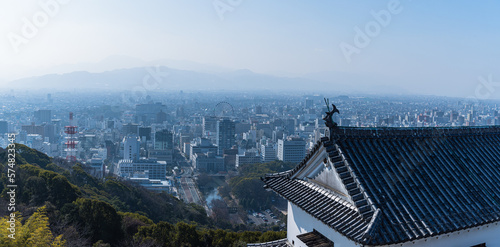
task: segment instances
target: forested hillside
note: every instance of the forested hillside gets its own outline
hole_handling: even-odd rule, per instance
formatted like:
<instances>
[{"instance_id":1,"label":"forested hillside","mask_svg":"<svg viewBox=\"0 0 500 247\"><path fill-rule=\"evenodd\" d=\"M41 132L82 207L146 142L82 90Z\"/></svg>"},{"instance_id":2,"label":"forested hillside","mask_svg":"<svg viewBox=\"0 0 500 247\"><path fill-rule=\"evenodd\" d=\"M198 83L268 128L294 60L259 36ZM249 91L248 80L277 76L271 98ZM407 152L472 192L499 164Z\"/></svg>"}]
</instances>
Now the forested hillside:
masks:
<instances>
[{"instance_id":1,"label":"forested hillside","mask_svg":"<svg viewBox=\"0 0 500 247\"><path fill-rule=\"evenodd\" d=\"M16 144L16 240L9 238L8 223L9 218L7 176L7 151L0 148L0 160L2 172L0 183L2 190L0 205L0 213L2 217L0 233L0 246L243 246L248 243L269 241L286 237L284 232L252 232L248 231L234 232L227 230L217 229L202 207L194 204L187 204L168 194L150 192L129 182L111 177L101 180L89 175L81 164L70 164L61 159L52 159L44 154L20 144Z\"/></svg>"}]
</instances>

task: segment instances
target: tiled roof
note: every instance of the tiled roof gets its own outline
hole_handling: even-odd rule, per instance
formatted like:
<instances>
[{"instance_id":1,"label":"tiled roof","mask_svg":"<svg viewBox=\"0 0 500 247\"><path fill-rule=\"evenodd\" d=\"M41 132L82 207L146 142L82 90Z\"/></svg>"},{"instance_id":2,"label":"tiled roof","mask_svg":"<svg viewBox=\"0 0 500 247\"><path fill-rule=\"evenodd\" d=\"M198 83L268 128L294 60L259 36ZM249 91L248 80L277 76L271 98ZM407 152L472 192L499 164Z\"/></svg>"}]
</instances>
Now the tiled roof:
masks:
<instances>
[{"instance_id":1,"label":"tiled roof","mask_svg":"<svg viewBox=\"0 0 500 247\"><path fill-rule=\"evenodd\" d=\"M379 245L390 244L419 239L490 223L500 221L500 127L434 128L357 128L339 127L334 133L334 140L322 139L304 161L291 171L266 176L263 180L267 186L311 215L350 239L362 244ZM312 183L294 178L295 175L303 169L310 158L321 146L325 147L330 160L348 193L352 203L347 203L330 191Z\"/></svg>"},{"instance_id":2,"label":"tiled roof","mask_svg":"<svg viewBox=\"0 0 500 247\"><path fill-rule=\"evenodd\" d=\"M247 244L248 247L290 247L290 245L288 243L287 239L279 239L281 240L277 240L270 242L263 243Z\"/></svg>"}]
</instances>

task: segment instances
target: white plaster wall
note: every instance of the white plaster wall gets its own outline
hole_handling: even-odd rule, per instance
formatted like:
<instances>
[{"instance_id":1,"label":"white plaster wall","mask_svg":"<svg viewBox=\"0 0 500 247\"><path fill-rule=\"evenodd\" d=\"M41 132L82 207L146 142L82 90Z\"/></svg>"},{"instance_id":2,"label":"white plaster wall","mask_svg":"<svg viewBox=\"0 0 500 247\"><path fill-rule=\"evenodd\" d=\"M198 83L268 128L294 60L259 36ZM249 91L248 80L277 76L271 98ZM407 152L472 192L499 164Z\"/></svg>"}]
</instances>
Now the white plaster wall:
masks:
<instances>
[{"instance_id":1,"label":"white plaster wall","mask_svg":"<svg viewBox=\"0 0 500 247\"><path fill-rule=\"evenodd\" d=\"M311 232L315 229L326 237L330 239L334 242L334 247L348 247L361 246L346 238L334 230L313 217L292 203L288 202L288 209L287 238L290 244L295 243L294 246L297 247L306 247L296 236L304 233Z\"/></svg>"}]
</instances>

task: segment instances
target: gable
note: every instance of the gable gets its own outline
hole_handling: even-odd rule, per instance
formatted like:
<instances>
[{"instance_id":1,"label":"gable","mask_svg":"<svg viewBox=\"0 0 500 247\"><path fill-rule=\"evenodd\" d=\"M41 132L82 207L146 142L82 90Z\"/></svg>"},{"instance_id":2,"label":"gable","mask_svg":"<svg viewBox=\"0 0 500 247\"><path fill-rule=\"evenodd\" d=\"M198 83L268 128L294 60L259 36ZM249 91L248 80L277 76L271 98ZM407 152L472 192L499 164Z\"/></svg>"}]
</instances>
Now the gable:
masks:
<instances>
[{"instance_id":1,"label":"gable","mask_svg":"<svg viewBox=\"0 0 500 247\"><path fill-rule=\"evenodd\" d=\"M353 204L347 190L342 182L339 175L333 165L333 164L329 158L325 147L322 145L317 151L313 153L309 159L306 162L304 166L298 173L294 175L294 178L301 180L307 181L315 184L326 189L330 190L337 195Z\"/></svg>"}]
</instances>

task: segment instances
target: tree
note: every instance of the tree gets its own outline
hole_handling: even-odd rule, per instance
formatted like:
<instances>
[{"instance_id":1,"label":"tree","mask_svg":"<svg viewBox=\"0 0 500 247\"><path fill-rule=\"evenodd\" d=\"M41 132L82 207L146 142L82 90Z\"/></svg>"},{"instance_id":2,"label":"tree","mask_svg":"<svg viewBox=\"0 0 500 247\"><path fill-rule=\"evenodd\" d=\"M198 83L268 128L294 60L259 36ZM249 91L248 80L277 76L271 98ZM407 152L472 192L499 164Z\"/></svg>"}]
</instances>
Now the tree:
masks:
<instances>
[{"instance_id":1,"label":"tree","mask_svg":"<svg viewBox=\"0 0 500 247\"><path fill-rule=\"evenodd\" d=\"M157 244L163 246L175 246L174 243L176 235L176 230L175 226L169 223L165 222L161 222L148 226L144 226L139 228L137 232L134 237L142 242L149 242L152 240Z\"/></svg>"},{"instance_id":2,"label":"tree","mask_svg":"<svg viewBox=\"0 0 500 247\"><path fill-rule=\"evenodd\" d=\"M196 225L192 225L182 222L180 222L176 224L175 246L184 247L191 247L200 246L199 241L200 237L199 234L196 229Z\"/></svg>"},{"instance_id":3,"label":"tree","mask_svg":"<svg viewBox=\"0 0 500 247\"><path fill-rule=\"evenodd\" d=\"M107 243L116 243L123 238L122 225L122 218L110 204L98 200L79 198L73 203L77 206L79 222L90 229L92 242L102 240Z\"/></svg>"},{"instance_id":4,"label":"tree","mask_svg":"<svg viewBox=\"0 0 500 247\"><path fill-rule=\"evenodd\" d=\"M223 200L217 199L211 200L212 216L214 219L216 224L220 227L224 227L231 226L229 219L229 212L226 204Z\"/></svg>"},{"instance_id":5,"label":"tree","mask_svg":"<svg viewBox=\"0 0 500 247\"><path fill-rule=\"evenodd\" d=\"M46 214L46 207L44 206L37 209L37 211L26 221L24 225L21 224L21 217L20 213L17 213L16 226L16 234L14 239L8 237L9 234L8 217L4 217L1 221L0 238L0 242L1 246L22 246L45 247L49 246L52 247L59 247L66 246L65 240L62 239L62 235L55 237L50 230L49 225L49 220Z\"/></svg>"}]
</instances>

